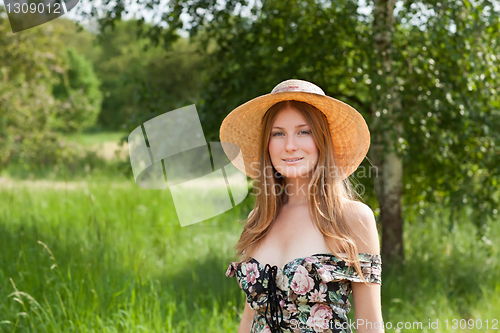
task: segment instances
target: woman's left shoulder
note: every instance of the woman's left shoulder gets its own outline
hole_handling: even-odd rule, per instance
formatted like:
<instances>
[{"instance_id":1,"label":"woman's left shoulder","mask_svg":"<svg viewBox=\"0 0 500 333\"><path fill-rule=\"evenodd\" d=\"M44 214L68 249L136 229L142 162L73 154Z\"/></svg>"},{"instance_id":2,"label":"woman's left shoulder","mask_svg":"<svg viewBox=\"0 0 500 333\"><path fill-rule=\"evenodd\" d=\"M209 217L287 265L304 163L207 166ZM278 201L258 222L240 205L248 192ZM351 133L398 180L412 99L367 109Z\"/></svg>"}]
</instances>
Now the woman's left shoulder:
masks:
<instances>
[{"instance_id":1,"label":"woman's left shoulder","mask_svg":"<svg viewBox=\"0 0 500 333\"><path fill-rule=\"evenodd\" d=\"M349 225L354 233L353 237L358 247L358 252L366 253L379 254L380 250L379 240L376 220L372 209L367 205L359 201L350 200L346 200L345 205L345 216Z\"/></svg>"},{"instance_id":2,"label":"woman's left shoulder","mask_svg":"<svg viewBox=\"0 0 500 333\"><path fill-rule=\"evenodd\" d=\"M365 222L370 223L374 223L375 221L373 210L367 205L365 203L358 201L346 199L344 199L344 203L345 213L349 216L358 216Z\"/></svg>"}]
</instances>

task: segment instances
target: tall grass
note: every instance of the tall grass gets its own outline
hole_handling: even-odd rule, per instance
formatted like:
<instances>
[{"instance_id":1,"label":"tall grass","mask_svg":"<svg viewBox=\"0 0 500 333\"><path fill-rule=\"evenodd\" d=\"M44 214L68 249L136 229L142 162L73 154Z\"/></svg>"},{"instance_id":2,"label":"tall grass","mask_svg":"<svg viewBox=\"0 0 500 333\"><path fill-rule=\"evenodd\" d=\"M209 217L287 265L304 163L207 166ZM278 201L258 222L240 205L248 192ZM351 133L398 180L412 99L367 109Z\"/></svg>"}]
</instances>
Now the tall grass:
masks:
<instances>
[{"instance_id":1,"label":"tall grass","mask_svg":"<svg viewBox=\"0 0 500 333\"><path fill-rule=\"evenodd\" d=\"M212 219L186 227L180 228L168 191L140 189L132 181L101 180L88 183L88 189L56 190L33 187L22 187L1 191L0 226L0 332L22 332L26 331L51 332L83 331L108 332L164 331L169 332L210 332L233 331L237 330L237 315L244 299L236 289L235 281L223 276L229 261L233 259L232 248L241 230L237 221L250 210L243 205Z\"/></svg>"},{"instance_id":2,"label":"tall grass","mask_svg":"<svg viewBox=\"0 0 500 333\"><path fill-rule=\"evenodd\" d=\"M448 211L440 207L435 207L422 215L408 217L411 222L406 223L404 236L405 248L405 262L399 265L384 268L382 295L383 303L384 321L392 321L393 327L398 322L422 322L422 330L404 330L406 331L445 332L498 332L500 328L500 256L498 242L500 238L500 228L498 221L492 221L481 236L474 224L468 217L468 207L459 221L449 230L447 221ZM438 323L438 330L429 329L429 321ZM492 328L492 320L497 320L496 330ZM487 320L489 329L485 328ZM482 328L477 328L482 322Z\"/></svg>"},{"instance_id":3,"label":"tall grass","mask_svg":"<svg viewBox=\"0 0 500 333\"><path fill-rule=\"evenodd\" d=\"M243 227L236 222L244 219L250 210L251 198L232 210L206 221L181 228L168 190L147 190L137 187L131 179L95 175L87 177L88 187L65 187L53 190L37 184L0 189L0 332L236 332L245 299L235 280L224 276L229 262L234 259L232 248L238 238ZM493 222L483 239L477 237L473 223L466 218L449 233L443 215L447 212L438 207L424 215L408 216L405 228L406 261L400 265L383 267L382 295L384 320L394 325L398 322L422 322L422 329L404 329L400 331L453 332L499 332L491 328L491 320L500 318L500 271L499 252L500 226ZM483 329L446 329L446 318L450 328L454 319L482 320ZM428 329L428 321L439 321L439 330ZM491 329L485 329L487 318ZM354 321L354 310L349 316Z\"/></svg>"}]
</instances>

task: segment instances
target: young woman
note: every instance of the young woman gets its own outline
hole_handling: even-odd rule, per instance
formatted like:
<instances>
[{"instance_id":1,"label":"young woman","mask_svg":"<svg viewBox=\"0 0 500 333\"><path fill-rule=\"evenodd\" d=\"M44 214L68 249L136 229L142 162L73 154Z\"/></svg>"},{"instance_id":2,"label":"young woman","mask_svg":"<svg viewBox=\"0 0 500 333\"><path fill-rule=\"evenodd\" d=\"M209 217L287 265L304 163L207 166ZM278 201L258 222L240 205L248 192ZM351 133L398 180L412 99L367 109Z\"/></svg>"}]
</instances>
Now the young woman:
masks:
<instances>
[{"instance_id":1,"label":"young woman","mask_svg":"<svg viewBox=\"0 0 500 333\"><path fill-rule=\"evenodd\" d=\"M368 128L362 116L349 105L325 95L321 89L310 82L299 80L287 80L276 86L271 93L255 98L232 111L222 122L220 138L227 155L238 156L231 161L236 167L254 179L255 206L245 223L244 229L235 248L241 259L230 264L226 273L228 277L236 276L240 287L245 292L247 300L238 333L313 332L353 332L384 332L380 302L381 268L380 248L375 219L371 209L356 199L356 194L347 178L356 170L368 151L370 140ZM348 321L347 315L351 307L348 298L352 291L356 321ZM241 154L236 154L225 142L236 144L241 150Z\"/></svg>"}]
</instances>

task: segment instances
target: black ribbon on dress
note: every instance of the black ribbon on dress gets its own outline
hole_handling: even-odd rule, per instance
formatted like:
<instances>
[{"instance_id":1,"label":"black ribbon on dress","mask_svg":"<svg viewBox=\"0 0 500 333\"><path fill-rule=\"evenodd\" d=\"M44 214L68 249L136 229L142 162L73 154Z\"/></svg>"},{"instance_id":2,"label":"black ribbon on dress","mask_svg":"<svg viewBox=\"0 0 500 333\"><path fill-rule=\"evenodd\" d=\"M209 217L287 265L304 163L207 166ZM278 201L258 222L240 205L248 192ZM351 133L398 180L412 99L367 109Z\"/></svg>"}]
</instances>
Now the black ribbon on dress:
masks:
<instances>
[{"instance_id":1,"label":"black ribbon on dress","mask_svg":"<svg viewBox=\"0 0 500 333\"><path fill-rule=\"evenodd\" d=\"M276 278L278 269L277 266L271 266L268 264L266 264L265 269L266 273L269 269L270 275L269 273L268 289L268 304L266 308L265 317L267 325L270 327L272 333L282 333L281 325L283 317L283 313L280 304L280 300L278 299L277 292ZM268 320L268 313L271 318L271 321Z\"/></svg>"}]
</instances>

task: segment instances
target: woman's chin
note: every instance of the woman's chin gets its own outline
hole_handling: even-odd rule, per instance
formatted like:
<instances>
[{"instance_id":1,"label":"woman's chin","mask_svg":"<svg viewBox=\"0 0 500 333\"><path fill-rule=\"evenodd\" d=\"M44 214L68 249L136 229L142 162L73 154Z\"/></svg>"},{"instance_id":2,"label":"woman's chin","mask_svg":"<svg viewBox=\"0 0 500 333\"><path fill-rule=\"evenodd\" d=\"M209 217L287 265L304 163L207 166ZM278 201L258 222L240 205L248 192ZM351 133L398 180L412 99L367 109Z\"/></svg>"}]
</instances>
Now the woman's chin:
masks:
<instances>
[{"instance_id":1,"label":"woman's chin","mask_svg":"<svg viewBox=\"0 0 500 333\"><path fill-rule=\"evenodd\" d=\"M291 167L284 167L286 168L278 169L277 170L283 177L291 179L298 178L303 178L308 176L307 170L301 170Z\"/></svg>"}]
</instances>

